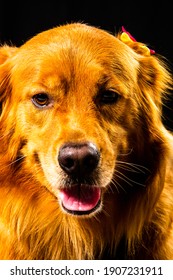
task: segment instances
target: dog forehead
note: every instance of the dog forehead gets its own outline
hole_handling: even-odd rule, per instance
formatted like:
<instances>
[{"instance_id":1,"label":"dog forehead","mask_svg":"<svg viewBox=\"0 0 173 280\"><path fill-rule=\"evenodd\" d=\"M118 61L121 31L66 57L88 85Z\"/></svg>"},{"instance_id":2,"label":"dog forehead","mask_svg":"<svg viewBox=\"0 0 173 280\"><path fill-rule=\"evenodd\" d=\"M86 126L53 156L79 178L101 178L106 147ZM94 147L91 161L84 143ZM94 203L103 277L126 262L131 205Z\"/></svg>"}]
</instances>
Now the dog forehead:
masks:
<instances>
[{"instance_id":1,"label":"dog forehead","mask_svg":"<svg viewBox=\"0 0 173 280\"><path fill-rule=\"evenodd\" d=\"M18 55L18 59L15 64L16 66L17 72L21 72L19 76L28 77L37 77L50 77L61 76L62 80L64 76L70 77L73 75L79 75L84 77L86 73L90 73L91 76L96 71L98 72L103 71L112 72L116 69L122 73L125 68L129 70L129 76L134 70L135 60L133 56L133 52L123 43L114 36L103 30L82 24L71 24L51 29L43 32L37 35L24 44L19 50ZM21 67L18 67L19 63Z\"/></svg>"},{"instance_id":2,"label":"dog forehead","mask_svg":"<svg viewBox=\"0 0 173 280\"><path fill-rule=\"evenodd\" d=\"M21 45L21 50L25 53L27 52L31 54L31 56L35 54L37 58L37 56L43 57L49 54L56 55L61 54L61 58L66 54L76 56L80 56L84 59L86 53L94 58L102 59L107 58L113 56L118 58L127 52L127 46L123 43L115 36L105 31L98 28L81 24L75 23L77 24L70 24L54 28L40 33L29 40L22 46Z\"/></svg>"},{"instance_id":3,"label":"dog forehead","mask_svg":"<svg viewBox=\"0 0 173 280\"><path fill-rule=\"evenodd\" d=\"M69 24L53 28L42 32L33 37L25 43L22 47L23 48L27 47L27 48L35 46L36 47L40 45L48 45L52 43L58 43L58 42L63 45L63 43L72 42L82 42L88 44L95 44L96 42L100 42L104 45L106 45L106 42L104 44L103 40L114 44L115 39L116 41L115 36L114 36L107 31L105 31L101 29L83 24L75 23L73 24Z\"/></svg>"}]
</instances>

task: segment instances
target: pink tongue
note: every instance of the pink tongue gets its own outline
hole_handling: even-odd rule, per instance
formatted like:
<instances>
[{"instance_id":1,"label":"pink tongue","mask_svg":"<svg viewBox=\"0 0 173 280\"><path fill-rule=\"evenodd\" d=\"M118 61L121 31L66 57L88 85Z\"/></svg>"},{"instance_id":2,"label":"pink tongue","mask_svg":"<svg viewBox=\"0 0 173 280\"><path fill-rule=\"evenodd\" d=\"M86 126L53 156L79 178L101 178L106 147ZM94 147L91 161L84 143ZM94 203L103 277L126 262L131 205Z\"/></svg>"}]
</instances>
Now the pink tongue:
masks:
<instances>
[{"instance_id":1,"label":"pink tongue","mask_svg":"<svg viewBox=\"0 0 173 280\"><path fill-rule=\"evenodd\" d=\"M76 211L89 211L93 209L98 203L100 198L101 192L99 188L94 186L90 186L82 185L81 186L77 185L73 185L72 187L66 188L60 190L60 198L62 202L62 204L67 210Z\"/></svg>"}]
</instances>

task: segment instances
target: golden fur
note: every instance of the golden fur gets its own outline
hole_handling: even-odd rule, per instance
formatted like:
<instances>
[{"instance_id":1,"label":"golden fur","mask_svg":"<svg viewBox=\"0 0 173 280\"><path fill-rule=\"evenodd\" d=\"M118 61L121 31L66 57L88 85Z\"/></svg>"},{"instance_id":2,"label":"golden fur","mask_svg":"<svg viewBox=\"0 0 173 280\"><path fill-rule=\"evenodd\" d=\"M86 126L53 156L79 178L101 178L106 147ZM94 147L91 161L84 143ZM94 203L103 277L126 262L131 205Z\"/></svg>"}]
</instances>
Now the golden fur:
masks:
<instances>
[{"instance_id":1,"label":"golden fur","mask_svg":"<svg viewBox=\"0 0 173 280\"><path fill-rule=\"evenodd\" d=\"M146 55L141 50L141 43L133 42L126 44L121 41L120 34L116 37L100 29L77 23L58 27L39 34L18 48L6 46L0 47L0 98L1 102L0 133L0 259L90 259L119 258L118 250L124 250L123 259L173 259L173 139L162 123L162 102L172 83L171 76L162 61L155 55ZM102 202L99 210L89 215L79 216L66 213L59 204L59 189L63 183L64 175L57 161L58 151L63 144L70 142L79 143L89 141L96 145L101 155L99 165L99 184L102 194ZM34 95L44 92L49 93L53 101L47 108L36 108L31 100ZM110 104L101 104L99 98L105 91L118 92L117 101Z\"/></svg>"}]
</instances>

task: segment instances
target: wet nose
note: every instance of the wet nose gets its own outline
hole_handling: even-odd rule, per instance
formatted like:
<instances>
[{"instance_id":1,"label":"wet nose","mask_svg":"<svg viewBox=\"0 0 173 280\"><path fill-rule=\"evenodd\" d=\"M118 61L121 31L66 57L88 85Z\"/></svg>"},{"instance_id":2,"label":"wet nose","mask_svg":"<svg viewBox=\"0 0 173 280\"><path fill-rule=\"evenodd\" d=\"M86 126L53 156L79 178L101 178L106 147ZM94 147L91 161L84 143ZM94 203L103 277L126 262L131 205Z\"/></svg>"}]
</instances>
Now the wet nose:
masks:
<instances>
[{"instance_id":1,"label":"wet nose","mask_svg":"<svg viewBox=\"0 0 173 280\"><path fill-rule=\"evenodd\" d=\"M68 143L62 146L59 151L58 160L60 167L69 175L73 175L78 176L85 175L85 176L90 174L97 168L100 158L100 154L97 148L93 143L87 142L85 143Z\"/></svg>"}]
</instances>

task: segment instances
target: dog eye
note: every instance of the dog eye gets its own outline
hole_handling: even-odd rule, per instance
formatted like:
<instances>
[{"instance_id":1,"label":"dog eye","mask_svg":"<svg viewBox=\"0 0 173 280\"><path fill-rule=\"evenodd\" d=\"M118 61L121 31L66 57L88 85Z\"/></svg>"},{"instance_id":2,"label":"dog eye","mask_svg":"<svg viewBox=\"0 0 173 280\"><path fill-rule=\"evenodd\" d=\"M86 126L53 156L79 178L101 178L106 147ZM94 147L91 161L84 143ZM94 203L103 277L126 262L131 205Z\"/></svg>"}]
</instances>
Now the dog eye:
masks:
<instances>
[{"instance_id":1,"label":"dog eye","mask_svg":"<svg viewBox=\"0 0 173 280\"><path fill-rule=\"evenodd\" d=\"M102 92L99 96L99 100L101 104L111 104L109 105L116 103L118 100L120 96L118 93L112 90L106 90Z\"/></svg>"},{"instance_id":2,"label":"dog eye","mask_svg":"<svg viewBox=\"0 0 173 280\"><path fill-rule=\"evenodd\" d=\"M49 97L46 93L40 93L38 94L37 94L32 97L32 101L34 104L36 106L40 108L48 106L50 102Z\"/></svg>"}]
</instances>

